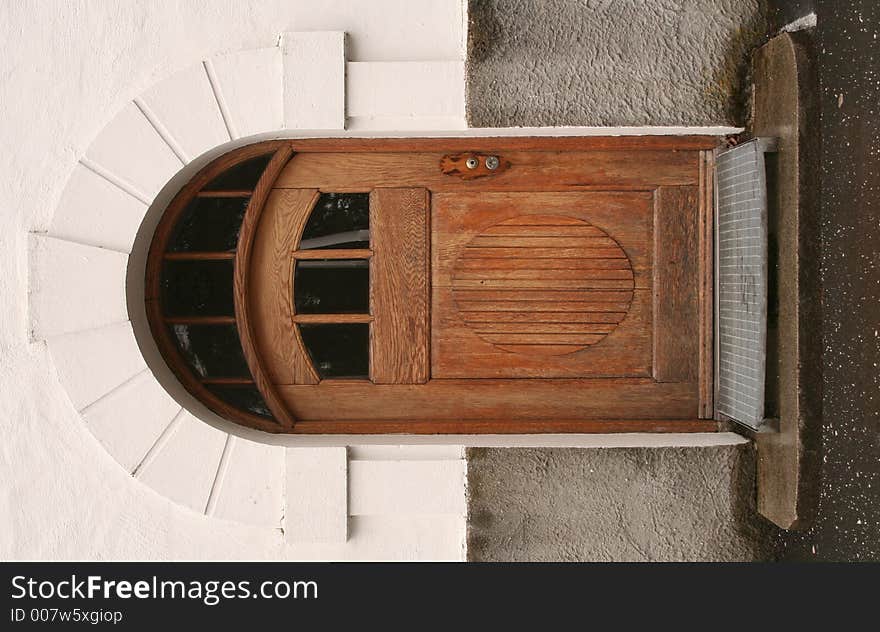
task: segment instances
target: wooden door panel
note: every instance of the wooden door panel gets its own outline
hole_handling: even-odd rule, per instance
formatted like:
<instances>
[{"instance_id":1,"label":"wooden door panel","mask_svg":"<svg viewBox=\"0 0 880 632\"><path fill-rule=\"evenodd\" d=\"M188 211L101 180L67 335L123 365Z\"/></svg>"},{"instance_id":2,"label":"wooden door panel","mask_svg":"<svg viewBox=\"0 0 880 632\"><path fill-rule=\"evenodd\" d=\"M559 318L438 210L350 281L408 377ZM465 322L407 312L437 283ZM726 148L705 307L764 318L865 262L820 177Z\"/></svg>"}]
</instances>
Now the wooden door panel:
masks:
<instances>
[{"instance_id":1,"label":"wooden door panel","mask_svg":"<svg viewBox=\"0 0 880 632\"><path fill-rule=\"evenodd\" d=\"M695 187L660 187L655 194L654 295L654 379L663 382L685 382L698 380L699 371L700 318L698 292L701 275L698 238L699 223L698 202L699 190Z\"/></svg>"},{"instance_id":2,"label":"wooden door panel","mask_svg":"<svg viewBox=\"0 0 880 632\"><path fill-rule=\"evenodd\" d=\"M427 190L422 188L378 188L370 194L370 226L372 251L370 287L372 323L370 339L370 377L375 384L417 384L427 382L429 375L430 276L429 271L429 198Z\"/></svg>"},{"instance_id":3,"label":"wooden door panel","mask_svg":"<svg viewBox=\"0 0 880 632\"><path fill-rule=\"evenodd\" d=\"M363 381L324 381L315 386L303 385L279 386L279 393L298 420L319 421L363 421L374 420L414 422L421 420L445 421L462 420L526 420L541 421L588 419L692 419L696 417L696 385L689 383L659 384L650 379L616 379L588 380L570 379L536 380L505 379L484 381L471 379L457 380L433 379L422 385L378 385Z\"/></svg>"},{"instance_id":4,"label":"wooden door panel","mask_svg":"<svg viewBox=\"0 0 880 632\"><path fill-rule=\"evenodd\" d=\"M518 241L528 234L533 245L539 239L555 238L555 248L550 252L534 246L532 250L539 269L564 256L566 268L620 268L619 262L600 258L608 249L607 238L614 240L625 252L634 275L636 288L650 289L653 251L653 194L648 192L497 192L493 193L437 193L432 196L432 265L433 284L451 285L452 263L459 259L462 249L476 240L475 247L485 247L492 239L509 248L522 247L507 241L508 236ZM487 262L479 262L479 266L519 265L524 267L528 264L504 264L515 251L504 248L495 251L497 258ZM588 239L602 244L589 253L583 245L567 246L564 242L574 231L579 231L582 242ZM477 266L476 262L464 263L464 267ZM559 226L567 221L572 224Z\"/></svg>"},{"instance_id":5,"label":"wooden door panel","mask_svg":"<svg viewBox=\"0 0 880 632\"><path fill-rule=\"evenodd\" d=\"M443 193L433 196L432 221L433 324L432 333L432 374L433 378L538 378L627 376L644 378L651 375L651 324L653 197L643 192L571 192Z\"/></svg>"},{"instance_id":6,"label":"wooden door panel","mask_svg":"<svg viewBox=\"0 0 880 632\"><path fill-rule=\"evenodd\" d=\"M461 378L572 378L637 377L650 378L652 374L652 300L650 291L640 290L635 292L622 321L595 343L584 344L584 335L591 328L597 332L603 332L603 314L535 311L530 308L519 312L499 311L486 313L486 325L462 318L461 305L443 290L435 292L432 313L432 379ZM590 388L589 380L584 380L582 388Z\"/></svg>"},{"instance_id":7,"label":"wooden door panel","mask_svg":"<svg viewBox=\"0 0 880 632\"><path fill-rule=\"evenodd\" d=\"M501 140L497 154L511 166L494 174L485 169L471 179L441 172L443 153L431 151L311 151L295 155L276 179L255 238L248 299L256 324L255 339L273 385L296 423L297 432L367 432L534 431L570 431L616 420L635 430L699 417L701 309L699 294L706 266L699 256L703 223L699 152L650 149L539 151L516 148L506 151ZM369 259L369 308L365 313L293 314L293 262L323 259ZM298 251L300 235L319 194L344 192L369 193L370 248ZM298 324L353 324L369 328L369 379L319 378L298 331Z\"/></svg>"},{"instance_id":8,"label":"wooden door panel","mask_svg":"<svg viewBox=\"0 0 880 632\"><path fill-rule=\"evenodd\" d=\"M653 189L657 186L694 185L700 179L696 152L630 151L529 151L501 151L498 156L512 164L508 170L485 178L466 180L441 172L444 153L301 153L293 157L273 185L279 188L317 188L323 191L366 191L379 187L425 187L433 192L448 191L536 190L541 191L597 187Z\"/></svg>"}]
</instances>

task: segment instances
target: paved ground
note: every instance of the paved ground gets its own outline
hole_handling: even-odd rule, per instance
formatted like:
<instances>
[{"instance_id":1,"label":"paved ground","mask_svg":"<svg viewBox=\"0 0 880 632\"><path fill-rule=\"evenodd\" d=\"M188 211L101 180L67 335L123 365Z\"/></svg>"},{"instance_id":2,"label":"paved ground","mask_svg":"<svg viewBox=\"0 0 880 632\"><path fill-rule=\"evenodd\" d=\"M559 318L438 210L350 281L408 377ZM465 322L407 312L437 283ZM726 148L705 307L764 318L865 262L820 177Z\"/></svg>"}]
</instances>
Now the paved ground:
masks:
<instances>
[{"instance_id":1,"label":"paved ground","mask_svg":"<svg viewBox=\"0 0 880 632\"><path fill-rule=\"evenodd\" d=\"M818 518L812 529L800 534L783 534L778 541L781 560L880 560L880 4L875 0L852 0L846 3L835 0L771 0L771 20L777 27L811 9L817 12L816 47L820 85L821 123L816 142L821 138L822 294L816 298L823 301L823 460Z\"/></svg>"}]
</instances>

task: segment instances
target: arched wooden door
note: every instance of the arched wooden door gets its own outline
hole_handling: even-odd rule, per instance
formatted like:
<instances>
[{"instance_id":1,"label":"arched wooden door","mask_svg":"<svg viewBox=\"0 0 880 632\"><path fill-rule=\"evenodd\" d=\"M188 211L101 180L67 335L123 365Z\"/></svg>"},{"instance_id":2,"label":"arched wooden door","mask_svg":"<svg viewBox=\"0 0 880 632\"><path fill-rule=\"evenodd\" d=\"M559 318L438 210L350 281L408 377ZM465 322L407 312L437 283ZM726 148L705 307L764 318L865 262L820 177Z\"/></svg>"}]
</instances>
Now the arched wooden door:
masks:
<instances>
[{"instance_id":1,"label":"arched wooden door","mask_svg":"<svg viewBox=\"0 0 880 632\"><path fill-rule=\"evenodd\" d=\"M258 216L246 218L240 241L235 298L246 356L260 367L267 401L283 409L294 432L475 432L691 430L714 427L700 420L711 361L706 358L705 294L710 263L701 258L707 187L701 138L643 144L623 139L458 140L292 142L283 164L261 182L264 202Z\"/></svg>"}]
</instances>

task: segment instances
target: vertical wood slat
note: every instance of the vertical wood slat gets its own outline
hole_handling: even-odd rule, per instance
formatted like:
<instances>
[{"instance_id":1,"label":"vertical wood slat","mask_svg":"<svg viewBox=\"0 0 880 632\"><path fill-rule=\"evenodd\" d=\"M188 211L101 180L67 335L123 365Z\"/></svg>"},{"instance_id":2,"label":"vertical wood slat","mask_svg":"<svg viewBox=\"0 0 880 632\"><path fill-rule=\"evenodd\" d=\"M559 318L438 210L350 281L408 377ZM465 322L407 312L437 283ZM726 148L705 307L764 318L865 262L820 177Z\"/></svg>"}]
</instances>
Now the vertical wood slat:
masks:
<instances>
[{"instance_id":1,"label":"vertical wood slat","mask_svg":"<svg viewBox=\"0 0 880 632\"><path fill-rule=\"evenodd\" d=\"M655 191L654 240L654 315L653 360L654 379L659 382L691 382L697 380L699 368L700 327L697 283L700 267L698 247L699 211L699 192L697 187L660 187Z\"/></svg>"},{"instance_id":2,"label":"vertical wood slat","mask_svg":"<svg viewBox=\"0 0 880 632\"><path fill-rule=\"evenodd\" d=\"M252 316L255 342L265 365L270 381L274 384L317 384L319 379L308 357L293 321L293 250L319 194L315 189L275 189L269 195L255 236L249 274L248 299Z\"/></svg>"},{"instance_id":3,"label":"vertical wood slat","mask_svg":"<svg viewBox=\"0 0 880 632\"><path fill-rule=\"evenodd\" d=\"M700 151L700 197L699 220L699 287L698 291L700 336L699 343L699 418L710 419L714 417L714 234L714 153L710 151Z\"/></svg>"},{"instance_id":4,"label":"vertical wood slat","mask_svg":"<svg viewBox=\"0 0 880 632\"><path fill-rule=\"evenodd\" d=\"M294 154L290 145L280 147L274 154L257 182L247 207L240 231L238 244L236 250L233 289L236 323L244 357L257 387L276 421L287 428L293 425L293 419L285 405L280 399L267 373L264 360L264 355L255 349L254 336L255 325L252 319L251 295L248 280L250 274L256 228L259 224L266 203L271 193L271 188L279 172Z\"/></svg>"},{"instance_id":5,"label":"vertical wood slat","mask_svg":"<svg viewBox=\"0 0 880 632\"><path fill-rule=\"evenodd\" d=\"M428 382L429 374L430 298L429 277L429 192L423 188L379 188L370 194L370 228L373 253L370 282L371 312L374 318L370 336L370 372L372 381L379 384L416 384Z\"/></svg>"}]
</instances>

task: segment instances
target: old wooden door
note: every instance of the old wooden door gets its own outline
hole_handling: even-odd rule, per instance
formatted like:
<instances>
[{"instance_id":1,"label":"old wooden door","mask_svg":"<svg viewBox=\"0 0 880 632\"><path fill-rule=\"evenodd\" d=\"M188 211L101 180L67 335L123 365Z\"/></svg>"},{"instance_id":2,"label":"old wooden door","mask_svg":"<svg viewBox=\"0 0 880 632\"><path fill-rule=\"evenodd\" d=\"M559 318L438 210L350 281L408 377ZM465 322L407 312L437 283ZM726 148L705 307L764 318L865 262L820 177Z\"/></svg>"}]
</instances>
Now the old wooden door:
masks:
<instances>
[{"instance_id":1,"label":"old wooden door","mask_svg":"<svg viewBox=\"0 0 880 632\"><path fill-rule=\"evenodd\" d=\"M671 430L707 429L711 375L711 287L707 161L711 139L559 139L294 142L294 154L275 180L253 235L253 251L245 285L255 348L273 388L302 432L461 432Z\"/></svg>"}]
</instances>

